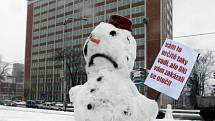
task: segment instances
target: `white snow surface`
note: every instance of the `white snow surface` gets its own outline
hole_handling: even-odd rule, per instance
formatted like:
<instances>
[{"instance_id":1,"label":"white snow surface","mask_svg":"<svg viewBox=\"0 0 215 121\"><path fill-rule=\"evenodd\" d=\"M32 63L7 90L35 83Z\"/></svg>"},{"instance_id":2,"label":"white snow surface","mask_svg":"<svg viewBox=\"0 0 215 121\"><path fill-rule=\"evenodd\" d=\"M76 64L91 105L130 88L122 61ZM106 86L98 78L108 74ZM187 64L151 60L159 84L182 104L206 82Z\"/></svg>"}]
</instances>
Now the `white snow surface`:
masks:
<instances>
[{"instance_id":1,"label":"white snow surface","mask_svg":"<svg viewBox=\"0 0 215 121\"><path fill-rule=\"evenodd\" d=\"M75 121L73 116L73 112L53 111L49 110L36 109L28 108L13 107L5 106L1 106L0 104L0 121ZM163 119L156 119L153 121L180 121L171 118L165 118ZM191 120L186 120L189 121ZM181 121L183 120L179 120ZM185 121L184 119L183 121Z\"/></svg>"},{"instance_id":2,"label":"white snow surface","mask_svg":"<svg viewBox=\"0 0 215 121\"><path fill-rule=\"evenodd\" d=\"M130 73L133 68L136 57L136 42L135 40L129 31L117 28L112 25L107 23L101 22L91 33L91 35L86 41L84 48L84 55L86 62L86 69L88 76L88 81L82 86L75 87L71 88L69 92L71 101L73 101L74 105L74 114L76 121L151 121L155 119L157 115L158 111L158 106L156 102L147 98L138 92L136 87L129 77L130 77ZM91 38L95 38L99 39L98 43L94 42ZM104 55L93 58L97 54ZM113 63L117 63L117 68ZM112 35L111 32L116 34Z\"/></svg>"},{"instance_id":3,"label":"white snow surface","mask_svg":"<svg viewBox=\"0 0 215 121\"><path fill-rule=\"evenodd\" d=\"M0 104L0 121L75 121L73 116L73 112L71 112L55 111L49 110L35 109L27 108L13 107L5 106L1 106Z\"/></svg>"},{"instance_id":4,"label":"white snow surface","mask_svg":"<svg viewBox=\"0 0 215 121\"><path fill-rule=\"evenodd\" d=\"M75 116L77 121L87 121L85 120L92 121L143 121L144 119L148 121L151 120L156 117L158 108L156 103L153 101L138 93L138 91L135 86L131 81L129 78L121 78L120 74L119 73L121 72L113 71L115 72L110 72L106 70L103 70L99 72L98 76L93 77L86 82L77 96L74 104L75 108ZM102 77L102 78L101 82L97 82L98 77ZM90 92L93 88L95 92ZM89 110L88 108L89 104L91 108Z\"/></svg>"},{"instance_id":5,"label":"white snow surface","mask_svg":"<svg viewBox=\"0 0 215 121\"><path fill-rule=\"evenodd\" d=\"M80 91L83 86L84 85L78 85L74 87L69 90L69 94L70 102L74 103L74 102L76 98L76 97Z\"/></svg>"}]
</instances>

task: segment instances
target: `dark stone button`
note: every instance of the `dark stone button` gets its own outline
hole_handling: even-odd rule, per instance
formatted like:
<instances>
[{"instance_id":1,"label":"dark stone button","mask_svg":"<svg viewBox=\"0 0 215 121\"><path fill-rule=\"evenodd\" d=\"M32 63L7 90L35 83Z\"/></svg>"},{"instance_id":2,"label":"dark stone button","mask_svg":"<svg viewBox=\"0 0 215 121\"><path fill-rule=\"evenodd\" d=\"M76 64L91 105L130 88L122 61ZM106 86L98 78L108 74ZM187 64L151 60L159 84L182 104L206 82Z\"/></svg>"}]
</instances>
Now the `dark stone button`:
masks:
<instances>
[{"instance_id":1,"label":"dark stone button","mask_svg":"<svg viewBox=\"0 0 215 121\"><path fill-rule=\"evenodd\" d=\"M127 115L129 113L127 111L123 111L124 115Z\"/></svg>"},{"instance_id":2,"label":"dark stone button","mask_svg":"<svg viewBox=\"0 0 215 121\"><path fill-rule=\"evenodd\" d=\"M101 81L103 77L102 76L96 79L98 80L96 81L100 82Z\"/></svg>"},{"instance_id":3,"label":"dark stone button","mask_svg":"<svg viewBox=\"0 0 215 121\"><path fill-rule=\"evenodd\" d=\"M91 110L92 109L92 105L90 104L88 104L87 107L88 110Z\"/></svg>"},{"instance_id":4,"label":"dark stone button","mask_svg":"<svg viewBox=\"0 0 215 121\"><path fill-rule=\"evenodd\" d=\"M91 89L90 91L91 93L95 91L95 89Z\"/></svg>"}]
</instances>

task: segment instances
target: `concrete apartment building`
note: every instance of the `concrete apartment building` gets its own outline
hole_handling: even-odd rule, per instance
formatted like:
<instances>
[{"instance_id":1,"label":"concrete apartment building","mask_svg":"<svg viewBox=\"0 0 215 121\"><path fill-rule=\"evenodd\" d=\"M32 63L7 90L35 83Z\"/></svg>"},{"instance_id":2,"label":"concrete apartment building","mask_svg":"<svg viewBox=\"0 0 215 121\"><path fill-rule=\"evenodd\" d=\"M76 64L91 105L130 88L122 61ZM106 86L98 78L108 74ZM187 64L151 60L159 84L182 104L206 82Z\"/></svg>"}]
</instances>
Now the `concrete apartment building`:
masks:
<instances>
[{"instance_id":1,"label":"concrete apartment building","mask_svg":"<svg viewBox=\"0 0 215 121\"><path fill-rule=\"evenodd\" d=\"M132 32L137 42L137 57L135 65L135 68L146 68L150 69L158 53L163 42L167 38L172 38L172 0L28 0L27 22L26 35L25 69L25 95L26 99L46 99L52 101L63 101L63 79L62 72L64 69L64 64L56 60L56 54L63 51L66 48L71 48L77 52L81 51L83 47L83 44L91 31L97 25L102 21L107 21L112 14L117 14L125 16L131 19L133 23ZM67 79L67 91L72 85L70 82L71 77ZM76 73L76 75L80 74L80 80L86 81L86 77L80 73ZM79 57L83 58L80 53ZM83 20L83 18L87 18L87 20ZM70 20L65 23L66 20ZM75 68L74 66L71 70Z\"/></svg>"},{"instance_id":2,"label":"concrete apartment building","mask_svg":"<svg viewBox=\"0 0 215 121\"><path fill-rule=\"evenodd\" d=\"M9 99L11 99L16 96L16 84L13 76L7 76L3 79L5 80L1 80L0 78L0 100Z\"/></svg>"},{"instance_id":3,"label":"concrete apartment building","mask_svg":"<svg viewBox=\"0 0 215 121\"><path fill-rule=\"evenodd\" d=\"M14 63L13 66L12 71L12 75L10 76L5 76L4 79L0 79L0 99L22 99L24 95L24 64L16 63Z\"/></svg>"},{"instance_id":4,"label":"concrete apartment building","mask_svg":"<svg viewBox=\"0 0 215 121\"><path fill-rule=\"evenodd\" d=\"M15 95L18 97L22 97L23 99L24 93L24 64L19 63L15 63L13 64L12 77L13 75L15 82L16 86L15 90L16 89Z\"/></svg>"}]
</instances>

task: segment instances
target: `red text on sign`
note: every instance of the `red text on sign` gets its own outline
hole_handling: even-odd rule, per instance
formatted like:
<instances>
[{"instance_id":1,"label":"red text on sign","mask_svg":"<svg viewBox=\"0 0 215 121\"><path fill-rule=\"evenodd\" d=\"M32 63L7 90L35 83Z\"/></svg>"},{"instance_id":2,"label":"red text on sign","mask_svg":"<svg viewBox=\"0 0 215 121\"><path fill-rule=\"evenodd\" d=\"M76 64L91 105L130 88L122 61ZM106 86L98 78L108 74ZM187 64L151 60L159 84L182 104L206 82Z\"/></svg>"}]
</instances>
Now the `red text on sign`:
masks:
<instances>
[{"instance_id":1,"label":"red text on sign","mask_svg":"<svg viewBox=\"0 0 215 121\"><path fill-rule=\"evenodd\" d=\"M181 52L182 50L182 48L178 46L176 50L177 52Z\"/></svg>"},{"instance_id":2,"label":"red text on sign","mask_svg":"<svg viewBox=\"0 0 215 121\"><path fill-rule=\"evenodd\" d=\"M175 50L176 49L176 45L175 45L171 43L166 43L165 46L166 47L170 49Z\"/></svg>"},{"instance_id":3,"label":"red text on sign","mask_svg":"<svg viewBox=\"0 0 215 121\"><path fill-rule=\"evenodd\" d=\"M177 59L177 61L185 65L188 63L188 59L187 61L184 57L178 56Z\"/></svg>"},{"instance_id":4,"label":"red text on sign","mask_svg":"<svg viewBox=\"0 0 215 121\"><path fill-rule=\"evenodd\" d=\"M182 66L180 66L178 70L180 72L184 74L188 73L187 72L187 68L186 68Z\"/></svg>"},{"instance_id":5,"label":"red text on sign","mask_svg":"<svg viewBox=\"0 0 215 121\"><path fill-rule=\"evenodd\" d=\"M164 78L160 76L157 76L156 80L168 86L171 86L172 81Z\"/></svg>"},{"instance_id":6,"label":"red text on sign","mask_svg":"<svg viewBox=\"0 0 215 121\"><path fill-rule=\"evenodd\" d=\"M152 73L150 74L150 78L155 79L156 79L156 76L158 76Z\"/></svg>"},{"instance_id":7,"label":"red text on sign","mask_svg":"<svg viewBox=\"0 0 215 121\"><path fill-rule=\"evenodd\" d=\"M171 71L166 70L164 73L164 75L169 76L167 77L171 77L171 78L183 83L183 82L185 78L182 76L178 75L178 74Z\"/></svg>"},{"instance_id":8,"label":"red text on sign","mask_svg":"<svg viewBox=\"0 0 215 121\"><path fill-rule=\"evenodd\" d=\"M177 54L173 53L174 52L162 50L161 55L165 56L174 60L177 58Z\"/></svg>"},{"instance_id":9,"label":"red text on sign","mask_svg":"<svg viewBox=\"0 0 215 121\"><path fill-rule=\"evenodd\" d=\"M178 65L175 63L171 63L169 67L175 70L179 69L178 68Z\"/></svg>"},{"instance_id":10,"label":"red text on sign","mask_svg":"<svg viewBox=\"0 0 215 121\"><path fill-rule=\"evenodd\" d=\"M154 70L163 74L165 70L166 69L164 69L159 66L155 66L154 69Z\"/></svg>"},{"instance_id":11,"label":"red text on sign","mask_svg":"<svg viewBox=\"0 0 215 121\"><path fill-rule=\"evenodd\" d=\"M163 64L163 65L168 66L169 60L161 59L163 58L158 58L158 63Z\"/></svg>"}]
</instances>

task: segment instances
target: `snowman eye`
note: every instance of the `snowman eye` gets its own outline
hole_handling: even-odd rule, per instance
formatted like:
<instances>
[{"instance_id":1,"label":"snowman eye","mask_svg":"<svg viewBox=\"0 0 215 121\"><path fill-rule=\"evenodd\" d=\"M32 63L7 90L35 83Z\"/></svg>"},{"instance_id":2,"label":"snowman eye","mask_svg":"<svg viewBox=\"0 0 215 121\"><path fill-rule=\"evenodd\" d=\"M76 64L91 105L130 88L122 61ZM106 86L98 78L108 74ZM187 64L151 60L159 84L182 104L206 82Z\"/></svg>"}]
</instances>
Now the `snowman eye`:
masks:
<instances>
[{"instance_id":1,"label":"snowman eye","mask_svg":"<svg viewBox=\"0 0 215 121\"><path fill-rule=\"evenodd\" d=\"M92 36L92 34L90 34L89 37L90 39Z\"/></svg>"},{"instance_id":2,"label":"snowman eye","mask_svg":"<svg viewBox=\"0 0 215 121\"><path fill-rule=\"evenodd\" d=\"M87 48L89 40L84 47L84 55L87 56Z\"/></svg>"},{"instance_id":3,"label":"snowman eye","mask_svg":"<svg viewBox=\"0 0 215 121\"><path fill-rule=\"evenodd\" d=\"M127 39L129 42L130 44L130 40L128 36Z\"/></svg>"},{"instance_id":4,"label":"snowman eye","mask_svg":"<svg viewBox=\"0 0 215 121\"><path fill-rule=\"evenodd\" d=\"M111 30L109 34L112 36L116 36L116 31L113 30L112 32Z\"/></svg>"}]
</instances>

